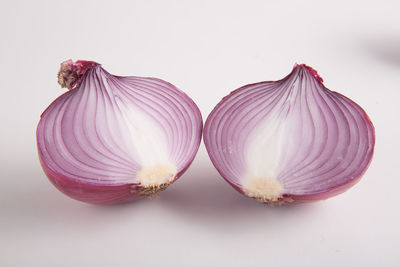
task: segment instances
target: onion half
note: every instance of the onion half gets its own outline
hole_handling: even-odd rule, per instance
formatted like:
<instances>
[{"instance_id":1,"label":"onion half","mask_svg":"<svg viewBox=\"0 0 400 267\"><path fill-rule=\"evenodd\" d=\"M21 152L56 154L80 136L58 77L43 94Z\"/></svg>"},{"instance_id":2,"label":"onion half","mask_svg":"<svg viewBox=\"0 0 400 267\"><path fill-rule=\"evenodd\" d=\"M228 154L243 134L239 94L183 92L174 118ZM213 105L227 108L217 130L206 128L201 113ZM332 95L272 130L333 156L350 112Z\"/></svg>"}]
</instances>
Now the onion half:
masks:
<instances>
[{"instance_id":1,"label":"onion half","mask_svg":"<svg viewBox=\"0 0 400 267\"><path fill-rule=\"evenodd\" d=\"M61 191L72 198L89 203L102 204L120 203L135 200L162 190L172 183L187 169L194 158L199 147L202 131L202 119L199 109L189 97L170 83L154 78L112 76L97 63L88 61L73 62L69 60L61 64L59 75L59 83L70 90L55 100L43 113L37 128L37 145L41 164L50 181Z\"/></svg>"},{"instance_id":2,"label":"onion half","mask_svg":"<svg viewBox=\"0 0 400 267\"><path fill-rule=\"evenodd\" d=\"M286 203L301 203L329 198L345 191L357 182L368 168L372 158L375 141L374 127L364 110L353 101L324 87L322 78L309 66L296 64L292 72L282 80L261 82L241 87L222 99L207 118L204 130L204 141L212 162L223 178L237 190L246 196L268 204L279 205Z\"/></svg>"}]
</instances>

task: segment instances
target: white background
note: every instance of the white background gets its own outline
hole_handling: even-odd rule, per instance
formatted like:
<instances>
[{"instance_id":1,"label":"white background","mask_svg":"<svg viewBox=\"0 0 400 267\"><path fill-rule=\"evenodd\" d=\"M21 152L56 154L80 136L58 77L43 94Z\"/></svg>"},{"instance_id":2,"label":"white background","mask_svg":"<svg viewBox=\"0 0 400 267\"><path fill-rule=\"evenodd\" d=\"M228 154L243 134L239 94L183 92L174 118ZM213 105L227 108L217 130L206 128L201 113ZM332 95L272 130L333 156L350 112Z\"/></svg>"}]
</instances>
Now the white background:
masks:
<instances>
[{"instance_id":1,"label":"white background","mask_svg":"<svg viewBox=\"0 0 400 267\"><path fill-rule=\"evenodd\" d=\"M399 166L400 136L399 117L400 85L400 4L399 0L271 1L152 1L0 1L0 165L1 169L0 192L0 266L400 266ZM35 129L41 113L51 101L65 91L57 86L56 75L61 61L70 58L92 60L102 63L104 68L113 74L160 77L174 84L191 96L201 109L204 120L218 101L232 90L248 83L279 79L287 75L295 63L305 63L316 69L325 80L326 86L353 99L367 111L376 128L376 149L371 166L361 181L346 193L326 201L293 207L269 208L237 193L218 174L212 165L202 144L198 154L190 169L173 185L154 199L146 199L128 204L112 206L95 206L73 200L58 192L47 180L39 164L36 150Z\"/></svg>"}]
</instances>

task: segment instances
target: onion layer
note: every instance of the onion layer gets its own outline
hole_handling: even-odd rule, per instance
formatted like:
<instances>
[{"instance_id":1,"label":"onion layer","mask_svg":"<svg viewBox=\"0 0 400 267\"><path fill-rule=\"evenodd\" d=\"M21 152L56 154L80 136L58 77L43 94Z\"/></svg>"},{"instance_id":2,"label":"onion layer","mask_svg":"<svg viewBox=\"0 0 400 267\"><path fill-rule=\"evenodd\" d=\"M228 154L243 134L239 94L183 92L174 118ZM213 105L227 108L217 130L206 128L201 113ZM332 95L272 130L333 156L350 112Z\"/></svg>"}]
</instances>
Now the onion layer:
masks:
<instances>
[{"instance_id":1,"label":"onion layer","mask_svg":"<svg viewBox=\"0 0 400 267\"><path fill-rule=\"evenodd\" d=\"M90 203L107 204L131 201L164 189L178 178L188 167L195 157L201 140L202 122L200 111L190 98L170 83L154 78L114 76L103 69L100 64L88 61L73 62L69 60L61 64L59 75L59 83L63 86L72 89L55 100L43 113L37 128L37 141L39 156L43 169L50 180L60 191L75 199Z\"/></svg>"},{"instance_id":2,"label":"onion layer","mask_svg":"<svg viewBox=\"0 0 400 267\"><path fill-rule=\"evenodd\" d=\"M353 101L338 93L329 90L322 85L323 80L314 69L305 65L296 65L291 73L282 80L263 82L247 85L236 90L226 97L216 106L207 119L204 130L204 141L212 162L223 178L242 194L268 204L279 205L286 203L300 203L323 199L342 193L356 183L367 169L371 161L375 142L374 127L364 110Z\"/></svg>"}]
</instances>

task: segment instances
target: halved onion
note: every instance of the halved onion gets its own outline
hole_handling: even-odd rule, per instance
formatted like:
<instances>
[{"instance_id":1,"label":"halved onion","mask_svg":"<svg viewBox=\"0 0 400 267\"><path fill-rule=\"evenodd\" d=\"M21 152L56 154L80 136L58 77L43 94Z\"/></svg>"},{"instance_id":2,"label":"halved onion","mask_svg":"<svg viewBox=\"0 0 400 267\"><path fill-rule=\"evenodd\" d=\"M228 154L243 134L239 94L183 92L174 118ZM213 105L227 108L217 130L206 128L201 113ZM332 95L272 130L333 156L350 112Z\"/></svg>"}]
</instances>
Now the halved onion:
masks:
<instances>
[{"instance_id":1,"label":"halved onion","mask_svg":"<svg viewBox=\"0 0 400 267\"><path fill-rule=\"evenodd\" d=\"M66 61L61 66L59 77L60 84L72 89L55 100L43 113L37 128L37 141L40 161L45 172L52 183L62 192L75 199L91 203L102 204L118 203L134 200L157 192L164 189L178 178L188 167L195 157L201 140L202 120L199 109L189 97L170 83L154 78L112 76L97 63L88 61Z\"/></svg>"},{"instance_id":2,"label":"halved onion","mask_svg":"<svg viewBox=\"0 0 400 267\"><path fill-rule=\"evenodd\" d=\"M364 110L353 101L338 93L331 91L324 87L323 81L316 71L305 65L296 65L291 73L282 80L263 82L247 85L236 90L227 96L216 106L207 119L204 130L204 141L212 162L223 178L241 193L262 202L275 205L294 202L298 203L324 199L342 193L357 182L369 166L372 158L375 141L374 127Z\"/></svg>"}]
</instances>

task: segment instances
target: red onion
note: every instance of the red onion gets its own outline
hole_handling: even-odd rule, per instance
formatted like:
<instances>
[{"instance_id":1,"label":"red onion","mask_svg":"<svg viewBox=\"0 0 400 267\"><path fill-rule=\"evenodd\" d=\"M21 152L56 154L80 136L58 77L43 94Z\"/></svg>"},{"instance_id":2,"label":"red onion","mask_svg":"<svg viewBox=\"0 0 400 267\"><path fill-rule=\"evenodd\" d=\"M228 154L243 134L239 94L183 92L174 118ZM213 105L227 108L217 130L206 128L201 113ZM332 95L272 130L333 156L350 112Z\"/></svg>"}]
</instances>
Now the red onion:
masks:
<instances>
[{"instance_id":1,"label":"red onion","mask_svg":"<svg viewBox=\"0 0 400 267\"><path fill-rule=\"evenodd\" d=\"M223 178L244 195L268 204L279 205L286 203L300 203L323 199L342 193L356 183L368 168L372 158L375 140L374 127L364 110L353 101L338 93L331 91L324 87L322 79L312 67L304 65L296 65L291 73L280 81L268 81L247 85L236 90L226 97L216 106L207 119L204 130L204 141L212 162Z\"/></svg>"},{"instance_id":2,"label":"red onion","mask_svg":"<svg viewBox=\"0 0 400 267\"><path fill-rule=\"evenodd\" d=\"M43 113L37 128L37 141L39 156L43 169L50 180L60 191L75 199L90 203L107 204L131 201L157 192L164 189L178 178L188 167L194 158L201 140L202 122L200 111L190 98L171 84L157 78L125 77L111 75L97 63L88 61L73 62L69 60L61 64L61 69L58 76L60 85L72 89L57 98Z\"/></svg>"}]
</instances>

